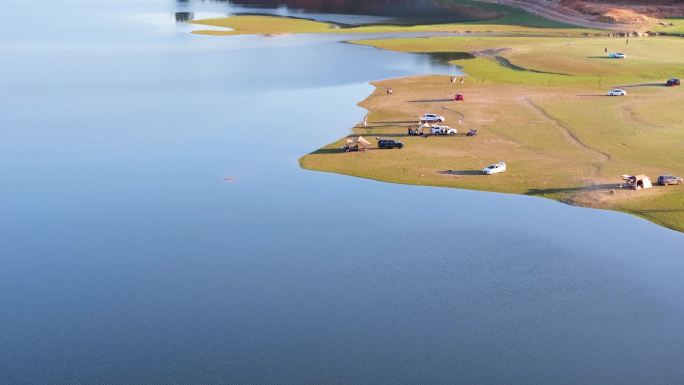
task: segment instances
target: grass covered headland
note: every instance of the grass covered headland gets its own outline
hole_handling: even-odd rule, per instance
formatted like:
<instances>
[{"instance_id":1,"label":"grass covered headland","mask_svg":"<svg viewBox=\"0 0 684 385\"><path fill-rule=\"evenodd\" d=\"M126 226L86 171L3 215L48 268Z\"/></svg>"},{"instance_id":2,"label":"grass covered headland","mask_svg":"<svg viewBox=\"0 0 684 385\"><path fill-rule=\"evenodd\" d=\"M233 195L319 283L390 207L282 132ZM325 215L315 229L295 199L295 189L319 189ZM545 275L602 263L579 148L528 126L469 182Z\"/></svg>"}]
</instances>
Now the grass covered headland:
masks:
<instances>
[{"instance_id":1,"label":"grass covered headland","mask_svg":"<svg viewBox=\"0 0 684 385\"><path fill-rule=\"evenodd\" d=\"M477 35L365 40L354 43L395 51L445 54L449 58L454 53L470 53L473 58L452 61L465 71L464 83L451 83L448 75L411 77L374 82L376 91L359 105L368 110L368 127L356 126L350 136L389 137L402 141L405 146L400 150L378 150L346 153L341 150L347 136L301 158L303 168L397 183L438 186L539 196L577 205L628 212L673 229L684 231L684 186L655 186L651 189L634 191L617 188L623 174L646 174L654 183L661 174L684 175L684 89L663 85L670 77L684 77L684 39L669 37L620 38L595 36L597 32L557 25L533 26L534 18L520 17L515 25L503 17L498 21L420 26L368 26L352 28L352 32L439 31L479 32ZM272 22L273 17L241 16L233 18L210 20L206 24L230 27L236 31L213 31L222 34L257 33L328 33L339 31L325 23L293 19L280 19L279 23ZM447 125L459 129L457 136L408 137L407 129L418 125L418 116L426 113L444 115ZM485 165L506 160L508 172L487 177L479 172ZM621 97L607 97L607 92L614 87L624 88L629 95ZM627 59L609 59L609 52L625 52ZM465 102L453 101L455 93L464 94ZM473 137L464 136L471 127L480 133ZM385 88L393 88L393 95L386 95Z\"/></svg>"},{"instance_id":2,"label":"grass covered headland","mask_svg":"<svg viewBox=\"0 0 684 385\"><path fill-rule=\"evenodd\" d=\"M343 28L338 25L306 19L256 15L240 15L228 17L208 19L193 21L200 29L194 30L193 34L222 36L256 34L275 35L305 33L342 33L347 34L415 32L475 33L491 32L525 34L573 35L601 33L597 30L578 28L550 21L539 22L537 17L530 15L526 17L520 16L514 18L508 15L498 19L480 22L472 22L441 24L415 25L400 25L396 24L352 26ZM201 29L201 26L219 27L224 29ZM506 24L515 20L519 24Z\"/></svg>"},{"instance_id":3,"label":"grass covered headland","mask_svg":"<svg viewBox=\"0 0 684 385\"><path fill-rule=\"evenodd\" d=\"M404 150L374 150L348 154L340 150L346 137L303 157L300 164L305 168L398 183L439 186L540 196L582 206L610 209L631 213L676 230L684 231L684 186L668 186L636 191L617 189L622 174L646 174L654 181L662 174L684 175L684 89L663 86L666 80L683 72L684 40L673 38L622 39L612 38L493 37L441 37L360 41L355 43L406 52L472 52L476 58L455 61L467 74L464 84L452 84L447 76L424 76L375 82L377 90L360 105L369 110L369 127L356 127L352 133L369 139L379 136L397 138L405 143ZM460 130L456 137L406 137L408 126L416 127L418 115L433 113L445 116L447 124ZM478 172L485 166L500 160L508 162L508 172L487 177ZM629 91L626 97L607 97L606 92L617 85ZM605 48L628 54L624 60L606 58ZM470 138L464 135L470 127L478 129L479 135ZM453 102L455 92L465 95L465 102ZM385 95L388 87L393 89L393 96Z\"/></svg>"}]
</instances>

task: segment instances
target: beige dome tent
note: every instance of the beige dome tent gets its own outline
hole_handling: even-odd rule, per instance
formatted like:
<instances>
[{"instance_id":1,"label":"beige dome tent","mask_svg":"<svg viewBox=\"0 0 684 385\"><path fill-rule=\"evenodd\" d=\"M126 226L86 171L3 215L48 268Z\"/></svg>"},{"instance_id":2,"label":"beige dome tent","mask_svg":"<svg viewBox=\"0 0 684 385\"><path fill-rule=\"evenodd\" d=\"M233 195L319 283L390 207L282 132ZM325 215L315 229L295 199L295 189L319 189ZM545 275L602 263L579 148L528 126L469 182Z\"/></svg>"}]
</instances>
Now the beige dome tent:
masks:
<instances>
[{"instance_id":1,"label":"beige dome tent","mask_svg":"<svg viewBox=\"0 0 684 385\"><path fill-rule=\"evenodd\" d=\"M349 138L347 141L348 144L359 144L364 147L369 148L371 145L371 143L361 136L353 138Z\"/></svg>"},{"instance_id":2,"label":"beige dome tent","mask_svg":"<svg viewBox=\"0 0 684 385\"><path fill-rule=\"evenodd\" d=\"M361 149L365 151L371 146L371 143L361 136L358 137L348 138L344 147L345 151L357 151Z\"/></svg>"},{"instance_id":3,"label":"beige dome tent","mask_svg":"<svg viewBox=\"0 0 684 385\"><path fill-rule=\"evenodd\" d=\"M644 175L637 175L633 176L627 175L622 175L624 182L622 186L623 188L636 190L643 189L651 188L652 184L650 178Z\"/></svg>"}]
</instances>

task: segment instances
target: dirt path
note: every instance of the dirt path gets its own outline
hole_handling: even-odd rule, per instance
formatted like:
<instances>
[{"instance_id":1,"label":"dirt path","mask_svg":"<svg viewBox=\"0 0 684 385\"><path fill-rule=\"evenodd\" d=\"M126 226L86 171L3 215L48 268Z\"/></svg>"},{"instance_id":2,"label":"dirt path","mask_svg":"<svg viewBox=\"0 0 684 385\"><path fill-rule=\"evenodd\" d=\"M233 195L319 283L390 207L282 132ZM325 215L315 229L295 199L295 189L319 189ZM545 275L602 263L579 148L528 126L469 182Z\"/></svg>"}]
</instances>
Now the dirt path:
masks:
<instances>
[{"instance_id":1,"label":"dirt path","mask_svg":"<svg viewBox=\"0 0 684 385\"><path fill-rule=\"evenodd\" d=\"M596 166L596 171L595 175L599 175L604 164L611 160L610 155L599 150L581 141L574 133L564 122L552 116L543 108L529 99L526 95L523 99L539 116L548 121L562 132L568 142L588 152L592 157L596 159L595 168Z\"/></svg>"},{"instance_id":2,"label":"dirt path","mask_svg":"<svg viewBox=\"0 0 684 385\"><path fill-rule=\"evenodd\" d=\"M631 31L639 28L639 26L631 25L607 23L590 20L588 15L582 13L561 5L557 0L477 0L483 2L506 5L524 10L551 20L568 24L597 29L625 31Z\"/></svg>"}]
</instances>

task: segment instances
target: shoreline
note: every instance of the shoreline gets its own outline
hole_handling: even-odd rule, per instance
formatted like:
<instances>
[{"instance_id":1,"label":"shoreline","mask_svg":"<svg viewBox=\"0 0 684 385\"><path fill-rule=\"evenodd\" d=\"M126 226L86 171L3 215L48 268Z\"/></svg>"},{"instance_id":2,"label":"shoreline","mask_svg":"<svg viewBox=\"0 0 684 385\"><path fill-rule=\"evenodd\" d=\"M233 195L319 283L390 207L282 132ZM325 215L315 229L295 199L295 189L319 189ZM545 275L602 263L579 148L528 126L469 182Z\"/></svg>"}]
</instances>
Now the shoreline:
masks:
<instances>
[{"instance_id":1,"label":"shoreline","mask_svg":"<svg viewBox=\"0 0 684 385\"><path fill-rule=\"evenodd\" d=\"M376 89L358 105L369 110L370 128L353 127L352 136L388 136L405 142L406 148L398 152L364 151L365 160L360 160L360 153L346 154L339 149L349 135L300 158L302 168L394 183L443 187L537 196L576 206L624 212L684 233L684 186L659 187L635 192L617 188L622 175L647 174L654 183L659 175L684 175L684 123L677 112L684 101L684 95L671 87L664 87L666 76L677 75L682 67L675 57L684 57L684 40L668 37L614 37L607 31L589 31L577 28L540 28L520 25L463 23L415 27L377 26L348 29L329 29L330 24L310 20L262 16L239 16L205 21L206 24L236 28L224 34L353 33L362 32L389 35L384 37L344 42L386 50L443 57L449 64L462 68L467 80L464 86L449 84L447 76L423 75L369 82ZM466 119L457 137L422 139L406 136L408 125L417 125L417 117L425 113L436 113L447 116L447 124ZM503 159L511 166L505 174L481 178L479 169ZM465 30L474 33L413 37L390 36L392 32L435 32L436 27L442 32ZM626 86L630 97L605 98L608 89ZM609 46L612 52L627 52L628 60L608 59ZM463 134L469 128L477 128L482 134L467 140ZM466 94L466 101L460 104L453 101L455 90ZM382 88L392 88L397 92L390 99L383 95ZM273 22L265 29L263 21Z\"/></svg>"},{"instance_id":2,"label":"shoreline","mask_svg":"<svg viewBox=\"0 0 684 385\"><path fill-rule=\"evenodd\" d=\"M648 190L632 191L617 188L622 172L642 170L655 182L661 167L653 167L653 159L624 159L623 155L614 151L615 146L602 142L600 137L592 137L585 127L561 114L563 108L551 99L560 95L591 107L594 102L585 103L582 95L596 92L591 80L574 84L561 78L578 79L577 74L530 72L527 76L552 78L559 84L547 85L516 83L505 84L501 77L477 84L480 73L468 69L495 59L481 57L477 59L456 60L451 64L465 66L464 72L471 74L461 90L468 96L466 102L451 112L444 107L458 105L449 99L448 76L426 75L373 81L374 91L358 104L369 112L369 127L354 126L351 136L363 136L369 139L379 136L388 136L406 143L404 150L345 153L338 150L347 136L299 158L300 167L309 170L328 172L391 183L452 188L540 197L579 207L616 211L636 216L675 231L684 232L684 202L681 198L682 186L656 186ZM480 121L468 121L455 138L430 137L425 139L406 136L406 129L420 112L442 112L453 127L458 112L470 117L481 116ZM664 96L669 89L663 87L629 99L597 98L605 107L605 114L636 114L632 109L642 103L649 104ZM505 174L481 177L478 172L484 165L505 159L513 167ZM504 122L490 106L497 103L508 111L517 111L504 116L511 118L517 113L523 115L518 122ZM467 138L462 134L471 123L484 132L474 138ZM522 138L530 121L536 134L548 136L537 141L534 135ZM648 116L643 118L644 131L659 130ZM378 41L351 42L387 50L389 48L377 45ZM498 64L507 77L521 72ZM387 97L382 90L391 86L395 91L395 96ZM555 167L552 174L539 167L539 163ZM502 129L501 124L522 126L512 130ZM491 91L509 96L498 99ZM625 127L628 136L632 135L627 120ZM673 162L682 171L683 163ZM684 143L678 135L676 143ZM476 108L469 111L471 104L476 104ZM479 146L477 141L490 142ZM637 140L634 149L639 150ZM417 104L421 107L408 107Z\"/></svg>"}]
</instances>

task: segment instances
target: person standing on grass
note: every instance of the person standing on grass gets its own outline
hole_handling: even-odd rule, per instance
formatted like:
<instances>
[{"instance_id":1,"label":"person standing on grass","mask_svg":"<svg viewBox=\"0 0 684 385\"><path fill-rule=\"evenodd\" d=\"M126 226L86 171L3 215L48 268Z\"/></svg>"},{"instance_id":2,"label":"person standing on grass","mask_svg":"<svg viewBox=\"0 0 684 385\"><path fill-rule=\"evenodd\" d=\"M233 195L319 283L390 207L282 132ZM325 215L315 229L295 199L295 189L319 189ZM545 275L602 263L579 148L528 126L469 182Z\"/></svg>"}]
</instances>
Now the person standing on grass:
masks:
<instances>
[{"instance_id":1,"label":"person standing on grass","mask_svg":"<svg viewBox=\"0 0 684 385\"><path fill-rule=\"evenodd\" d=\"M366 116L364 116L363 122L363 126L366 127L368 123L368 117Z\"/></svg>"},{"instance_id":2,"label":"person standing on grass","mask_svg":"<svg viewBox=\"0 0 684 385\"><path fill-rule=\"evenodd\" d=\"M464 84L464 77L461 77L460 80L460 84Z\"/></svg>"},{"instance_id":3,"label":"person standing on grass","mask_svg":"<svg viewBox=\"0 0 684 385\"><path fill-rule=\"evenodd\" d=\"M604 48L604 53L607 53L607 48L608 47Z\"/></svg>"}]
</instances>

